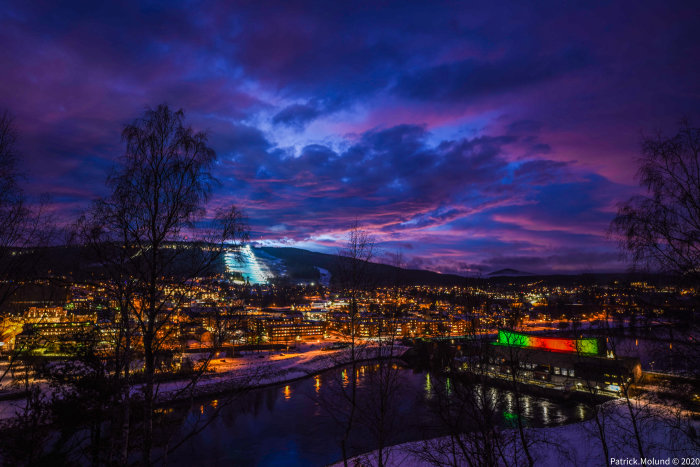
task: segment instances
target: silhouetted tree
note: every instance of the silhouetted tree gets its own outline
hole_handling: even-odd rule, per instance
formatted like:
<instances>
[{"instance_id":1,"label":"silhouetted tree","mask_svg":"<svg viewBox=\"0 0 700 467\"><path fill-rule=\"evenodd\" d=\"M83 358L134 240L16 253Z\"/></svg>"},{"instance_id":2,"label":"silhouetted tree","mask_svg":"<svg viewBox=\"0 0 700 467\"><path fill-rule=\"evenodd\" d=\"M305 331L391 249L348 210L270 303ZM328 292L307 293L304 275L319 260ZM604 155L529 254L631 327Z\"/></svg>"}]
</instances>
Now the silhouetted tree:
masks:
<instances>
[{"instance_id":1,"label":"silhouetted tree","mask_svg":"<svg viewBox=\"0 0 700 467\"><path fill-rule=\"evenodd\" d=\"M8 338L17 332L18 322L11 319L8 304L11 298L24 286L31 284L38 276L45 251L45 247L55 233L49 216L44 213L45 199L38 205L30 204L20 185L22 176L17 166L21 156L17 148L17 133L13 118L8 111L1 111L0 116L0 336ZM0 375L1 382L13 366L9 364ZM39 286L50 291L52 287Z\"/></svg>"},{"instance_id":2,"label":"silhouetted tree","mask_svg":"<svg viewBox=\"0 0 700 467\"><path fill-rule=\"evenodd\" d=\"M392 445L399 428L397 424L398 401L400 385L399 374L400 367L398 362L393 359L395 355L395 346L397 337L400 293L402 282L402 274L403 258L400 252L390 255L390 261L394 274L392 287L385 292L391 299L391 303L380 308L374 317L376 321L376 334L374 343L378 360L372 369L365 374L365 387L364 396L358 402L358 418L361 424L367 428L377 447L375 460L378 467L384 467L389 460Z\"/></svg>"},{"instance_id":3,"label":"silhouetted tree","mask_svg":"<svg viewBox=\"0 0 700 467\"><path fill-rule=\"evenodd\" d=\"M647 191L646 195L635 196L620 206L618 213L611 225L611 232L619 239L622 249L630 254L635 263L693 277L697 280L700 276L700 129L692 127L685 121L677 134L669 138L661 136L645 139L642 144L643 155L638 175L640 183Z\"/></svg>"},{"instance_id":4,"label":"silhouetted tree","mask_svg":"<svg viewBox=\"0 0 700 467\"><path fill-rule=\"evenodd\" d=\"M29 205L25 194L19 184L21 176L17 166L20 157L17 147L17 133L12 116L7 110L0 113L0 310L11 296L15 293L25 280L30 279L30 273L36 265L37 254L27 247L40 247L46 244L51 233L50 225L41 208L34 208Z\"/></svg>"},{"instance_id":5,"label":"silhouetted tree","mask_svg":"<svg viewBox=\"0 0 700 467\"><path fill-rule=\"evenodd\" d=\"M341 394L347 402L347 411L344 416L338 418L344 426L344 435L340 442L345 466L348 466L348 442L357 417L357 378L358 358L365 345L360 345L359 339L361 318L358 300L369 287L371 261L374 254L374 239L367 231L362 228L357 220L350 229L346 246L338 251L339 258L335 280L340 291L348 300L348 335L350 339L349 358L350 362L350 375L349 388ZM345 389L341 384L340 388ZM343 410L338 410L339 414Z\"/></svg>"},{"instance_id":6,"label":"silhouetted tree","mask_svg":"<svg viewBox=\"0 0 700 467\"><path fill-rule=\"evenodd\" d=\"M515 428L517 428L524 456L529 466L531 467L535 465L535 461L531 452L531 446L533 442L528 436L525 429L524 420L524 412L522 404L522 397L520 383L522 376L521 358L520 351L515 340L511 341L511 334L507 334L508 338L506 347L507 351L506 362L511 383L510 388L514 394L515 410Z\"/></svg>"},{"instance_id":7,"label":"silhouetted tree","mask_svg":"<svg viewBox=\"0 0 700 467\"><path fill-rule=\"evenodd\" d=\"M45 199L38 205L31 204L21 186L22 175L17 167L21 157L17 147L18 133L12 116L7 110L0 112L0 335L8 339L22 329L21 322L13 316L9 306L14 296L26 286L26 290L32 289L33 295L47 290L50 294L52 287L36 283L40 273L46 247L55 232L50 217L45 214ZM16 345L8 355L9 362L0 373L1 383L9 375L16 377L21 373L26 396L15 418L7 421L2 426L7 430L0 443L0 449L6 462L37 462L43 454L40 449L36 449L50 434L46 426L48 415L44 408L44 397L39 387L33 384L34 372L41 363L37 358L29 356L25 345Z\"/></svg>"},{"instance_id":8,"label":"silhouetted tree","mask_svg":"<svg viewBox=\"0 0 700 467\"><path fill-rule=\"evenodd\" d=\"M642 146L643 155L638 175L641 186L646 189L646 194L633 197L621 205L610 227L610 233L619 240L622 251L629 254L636 265L653 268L681 276L692 289L700 290L700 129L691 127L685 120L676 135L671 137L658 136L644 140ZM691 359L688 368L700 368L700 350L697 337L700 325L698 318L698 298L696 294L692 296L689 309L666 315L681 327L682 335L690 337L675 340L673 350L683 360Z\"/></svg>"},{"instance_id":9,"label":"silhouetted tree","mask_svg":"<svg viewBox=\"0 0 700 467\"><path fill-rule=\"evenodd\" d=\"M208 218L205 207L216 181L210 172L216 157L213 149L208 146L206 134L185 126L183 110L173 111L166 104L146 111L143 117L126 126L122 134L127 149L107 182L112 191L111 195L97 201L78 224L79 237L97 255L110 281L109 287L117 306L114 321L117 326L116 348L122 357L119 370L125 379L123 398L128 399L129 367L133 359L134 336L138 335L144 364L142 392L143 402L143 443L142 462L148 466L152 461L154 404L158 391L156 377L159 356L175 338L177 327L174 319L185 303L194 278L220 273L222 251L228 246L236 246L246 238L246 226L241 212L235 206L217 211L213 219ZM124 423L128 423L129 415L127 411Z\"/></svg>"}]
</instances>

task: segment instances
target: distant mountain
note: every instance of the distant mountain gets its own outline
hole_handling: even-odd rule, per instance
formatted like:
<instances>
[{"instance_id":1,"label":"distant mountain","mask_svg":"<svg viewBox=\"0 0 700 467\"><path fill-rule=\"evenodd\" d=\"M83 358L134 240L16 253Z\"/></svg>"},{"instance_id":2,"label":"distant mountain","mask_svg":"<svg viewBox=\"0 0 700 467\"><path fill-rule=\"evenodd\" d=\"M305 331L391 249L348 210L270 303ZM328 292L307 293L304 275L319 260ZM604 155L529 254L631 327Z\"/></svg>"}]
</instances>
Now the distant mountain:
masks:
<instances>
[{"instance_id":1,"label":"distant mountain","mask_svg":"<svg viewBox=\"0 0 700 467\"><path fill-rule=\"evenodd\" d=\"M500 270L489 273L488 276L491 277L506 276L510 277L533 276L534 274L527 272L520 271L513 269L509 268L505 268Z\"/></svg>"},{"instance_id":2,"label":"distant mountain","mask_svg":"<svg viewBox=\"0 0 700 467\"><path fill-rule=\"evenodd\" d=\"M348 259L341 256L321 253L296 248L274 247L261 247L260 250L283 261L287 276L292 282L301 282L320 281L325 272L330 273L330 280L337 276L340 269ZM435 285L442 286L465 285L465 278L457 275L436 273L431 271L412 269L405 269L378 263L371 263L367 272L368 278L367 282L378 286L388 286L396 284L407 285Z\"/></svg>"},{"instance_id":3,"label":"distant mountain","mask_svg":"<svg viewBox=\"0 0 700 467\"><path fill-rule=\"evenodd\" d=\"M675 283L676 279L672 276L650 273L601 272L597 273L530 273L507 268L492 272L479 278L466 278L461 276L414 269L403 269L384 264L372 263L368 273L371 277L368 283L375 286L410 285L456 286L480 284L506 284L529 283L535 280L551 285L591 284L609 284L615 282L647 281L657 284ZM347 259L337 255L320 253L296 248L263 247L252 249L262 265L268 267L275 276L282 280L286 277L291 283L309 282L333 283L333 276L338 274L339 268ZM27 255L26 262L37 276L65 276L78 280L98 277L104 272L87 249L77 246L55 246L44 248L35 248L23 253ZM215 264L209 272L214 273L222 273L227 270L223 255L221 260ZM201 254L197 248L190 248L191 254ZM181 258L184 264L188 264L188 256L184 254Z\"/></svg>"}]
</instances>

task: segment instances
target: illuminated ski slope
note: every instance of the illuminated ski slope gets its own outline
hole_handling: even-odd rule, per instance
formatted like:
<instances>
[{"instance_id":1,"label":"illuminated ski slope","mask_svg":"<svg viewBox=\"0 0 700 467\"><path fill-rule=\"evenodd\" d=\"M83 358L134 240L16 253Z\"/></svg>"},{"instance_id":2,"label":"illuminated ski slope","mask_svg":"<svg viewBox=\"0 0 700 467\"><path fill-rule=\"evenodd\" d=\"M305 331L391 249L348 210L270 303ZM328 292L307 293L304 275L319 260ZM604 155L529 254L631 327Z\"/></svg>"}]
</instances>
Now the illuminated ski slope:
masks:
<instances>
[{"instance_id":1,"label":"illuminated ski slope","mask_svg":"<svg viewBox=\"0 0 700 467\"><path fill-rule=\"evenodd\" d=\"M251 284L264 284L270 281L275 276L268 267L259 260L250 245L246 245L240 249L241 257L239 263L235 253L229 252L225 254L225 262L227 270L231 272L238 272L242 274L243 278Z\"/></svg>"}]
</instances>

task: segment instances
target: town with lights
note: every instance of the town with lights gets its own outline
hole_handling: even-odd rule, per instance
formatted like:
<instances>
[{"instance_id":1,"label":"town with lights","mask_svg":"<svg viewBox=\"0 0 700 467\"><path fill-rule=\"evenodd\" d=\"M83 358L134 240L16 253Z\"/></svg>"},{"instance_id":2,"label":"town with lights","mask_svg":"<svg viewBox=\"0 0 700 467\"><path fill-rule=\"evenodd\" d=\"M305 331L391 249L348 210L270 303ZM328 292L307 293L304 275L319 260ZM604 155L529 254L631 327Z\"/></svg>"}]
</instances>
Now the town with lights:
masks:
<instances>
[{"instance_id":1,"label":"town with lights","mask_svg":"<svg viewBox=\"0 0 700 467\"><path fill-rule=\"evenodd\" d=\"M102 466L420 467L700 466L700 0L439 2L434 0L338 1L77 1L5 0L0 15L0 466Z\"/></svg>"}]
</instances>

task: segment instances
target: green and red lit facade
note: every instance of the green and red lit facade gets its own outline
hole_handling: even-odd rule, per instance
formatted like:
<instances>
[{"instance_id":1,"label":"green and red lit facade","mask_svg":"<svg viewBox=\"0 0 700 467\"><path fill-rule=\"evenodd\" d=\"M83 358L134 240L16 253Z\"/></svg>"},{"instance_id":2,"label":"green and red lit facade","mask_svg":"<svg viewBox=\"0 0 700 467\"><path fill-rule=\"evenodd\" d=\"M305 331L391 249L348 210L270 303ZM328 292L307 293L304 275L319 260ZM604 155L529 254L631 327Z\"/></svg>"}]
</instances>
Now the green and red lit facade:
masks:
<instances>
[{"instance_id":1,"label":"green and red lit facade","mask_svg":"<svg viewBox=\"0 0 700 467\"><path fill-rule=\"evenodd\" d=\"M605 347L598 338L584 338L578 339L547 337L542 337L524 334L506 330L498 330L498 340L493 345L509 346L558 352L563 352L591 356L599 356L605 354Z\"/></svg>"}]
</instances>

